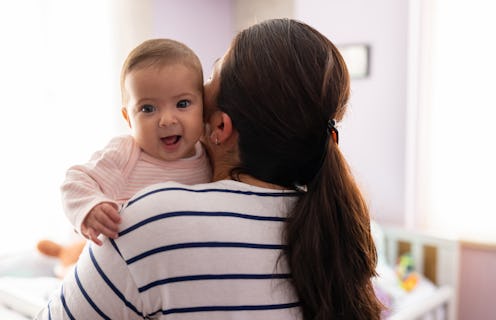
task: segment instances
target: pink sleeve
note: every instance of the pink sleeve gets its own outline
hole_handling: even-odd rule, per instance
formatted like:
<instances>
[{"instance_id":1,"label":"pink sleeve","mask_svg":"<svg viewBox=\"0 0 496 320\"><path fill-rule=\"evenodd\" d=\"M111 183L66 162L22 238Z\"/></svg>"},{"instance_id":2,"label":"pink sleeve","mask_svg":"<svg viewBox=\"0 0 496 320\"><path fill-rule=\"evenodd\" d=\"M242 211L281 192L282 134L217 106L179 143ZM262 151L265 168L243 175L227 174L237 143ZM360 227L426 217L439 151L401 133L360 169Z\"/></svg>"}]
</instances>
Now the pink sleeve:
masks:
<instances>
[{"instance_id":1,"label":"pink sleeve","mask_svg":"<svg viewBox=\"0 0 496 320\"><path fill-rule=\"evenodd\" d=\"M63 207L66 215L77 231L81 234L81 226L82 222L91 209L96 205L103 202L108 202L113 203L119 206L119 194L125 182L133 161L138 156L137 154L139 149L135 144L131 136L122 136L112 139L104 149L94 153L89 162L81 165L76 165L71 167L67 170L65 180L61 187Z\"/></svg>"}]
</instances>

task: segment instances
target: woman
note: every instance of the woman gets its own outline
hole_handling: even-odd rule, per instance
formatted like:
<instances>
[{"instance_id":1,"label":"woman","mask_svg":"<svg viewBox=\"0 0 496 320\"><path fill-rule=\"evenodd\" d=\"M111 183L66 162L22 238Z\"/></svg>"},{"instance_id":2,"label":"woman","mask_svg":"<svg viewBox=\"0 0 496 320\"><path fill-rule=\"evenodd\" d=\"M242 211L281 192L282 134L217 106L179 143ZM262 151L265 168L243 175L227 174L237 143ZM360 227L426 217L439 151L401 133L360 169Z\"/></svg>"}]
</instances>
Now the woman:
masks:
<instances>
[{"instance_id":1,"label":"woman","mask_svg":"<svg viewBox=\"0 0 496 320\"><path fill-rule=\"evenodd\" d=\"M41 314L39 318L126 318L235 319L380 319L381 306L374 294L371 282L375 270L376 254L370 231L369 215L364 201L339 150L335 121L342 119L349 93L349 77L343 60L335 46L317 31L305 24L293 20L277 19L257 24L238 34L223 58L219 60L211 78L205 87L206 143L214 170L214 183L190 186L169 182L149 187L136 195L122 212L122 225L118 240L105 240L102 247L91 246L83 253L73 275L65 279L61 291Z\"/></svg>"}]
</instances>

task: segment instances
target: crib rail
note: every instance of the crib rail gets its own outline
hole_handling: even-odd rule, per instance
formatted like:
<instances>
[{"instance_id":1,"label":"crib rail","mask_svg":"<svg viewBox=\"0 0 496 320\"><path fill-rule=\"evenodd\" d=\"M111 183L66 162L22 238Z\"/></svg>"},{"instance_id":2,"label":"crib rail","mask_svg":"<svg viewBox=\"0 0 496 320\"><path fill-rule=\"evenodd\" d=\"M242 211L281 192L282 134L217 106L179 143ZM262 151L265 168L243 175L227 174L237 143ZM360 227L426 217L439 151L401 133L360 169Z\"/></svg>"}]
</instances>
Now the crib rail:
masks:
<instances>
[{"instance_id":1,"label":"crib rail","mask_svg":"<svg viewBox=\"0 0 496 320\"><path fill-rule=\"evenodd\" d=\"M410 320L420 318L436 306L442 306L445 310L446 319L451 320L457 320L457 301L458 296L457 292L459 279L459 260L460 250L458 241L440 237L424 232L389 226L381 226L384 234L384 243L387 261L390 265L394 265L401 254L408 252L412 255L416 270L424 275L435 284L440 287L435 296L427 302L414 310L405 311L401 311L390 318L394 320ZM435 316L430 319L437 319Z\"/></svg>"}]
</instances>

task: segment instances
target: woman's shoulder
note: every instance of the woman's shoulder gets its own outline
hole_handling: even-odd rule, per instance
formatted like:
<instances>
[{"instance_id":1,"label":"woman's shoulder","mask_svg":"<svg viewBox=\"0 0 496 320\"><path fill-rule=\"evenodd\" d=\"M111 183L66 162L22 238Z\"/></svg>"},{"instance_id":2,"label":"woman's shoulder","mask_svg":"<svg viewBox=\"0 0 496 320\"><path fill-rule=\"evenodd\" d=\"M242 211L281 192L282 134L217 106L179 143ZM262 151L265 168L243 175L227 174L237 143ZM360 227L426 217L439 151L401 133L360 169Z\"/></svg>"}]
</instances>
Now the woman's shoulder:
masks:
<instances>
[{"instance_id":1,"label":"woman's shoulder","mask_svg":"<svg viewBox=\"0 0 496 320\"><path fill-rule=\"evenodd\" d=\"M291 205L298 196L296 192L288 190L275 190L262 188L231 180L223 180L214 182L192 185L187 185L175 182L167 182L151 185L143 189L125 203L121 212L122 218L122 228L133 228L133 225L141 224L145 221L158 220L167 217L176 216L180 213L212 211L219 212L237 212L243 208L261 214L285 216L287 212L286 207Z\"/></svg>"},{"instance_id":2,"label":"woman's shoulder","mask_svg":"<svg viewBox=\"0 0 496 320\"><path fill-rule=\"evenodd\" d=\"M191 185L184 184L172 181L168 181L150 185L142 189L129 199L125 206L126 207L130 207L139 202L151 202L160 201L165 198L175 199L174 203L183 196L187 197L193 194L200 193L205 193L224 190L231 190L234 188L224 181L213 182Z\"/></svg>"},{"instance_id":3,"label":"woman's shoulder","mask_svg":"<svg viewBox=\"0 0 496 320\"><path fill-rule=\"evenodd\" d=\"M222 180L213 182L192 185L188 185L176 182L170 181L151 185L145 188L140 191L128 201L127 206L130 206L137 202L146 200L151 202L170 197L173 199L181 198L183 196L187 197L196 194L200 194L216 196L220 196L224 194L255 195L266 197L294 197L298 195L295 191L289 190L278 190L263 188L247 184L232 180ZM178 202L177 200L173 202Z\"/></svg>"}]
</instances>

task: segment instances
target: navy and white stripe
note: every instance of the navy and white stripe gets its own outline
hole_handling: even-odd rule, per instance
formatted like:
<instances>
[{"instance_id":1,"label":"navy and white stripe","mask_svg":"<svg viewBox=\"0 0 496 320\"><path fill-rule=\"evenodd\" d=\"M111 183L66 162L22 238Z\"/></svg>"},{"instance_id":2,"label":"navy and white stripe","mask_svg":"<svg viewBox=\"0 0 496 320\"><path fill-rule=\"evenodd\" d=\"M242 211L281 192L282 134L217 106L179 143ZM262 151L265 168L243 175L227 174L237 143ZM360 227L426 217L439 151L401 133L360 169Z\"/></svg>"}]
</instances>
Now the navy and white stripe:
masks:
<instances>
[{"instance_id":1,"label":"navy and white stripe","mask_svg":"<svg viewBox=\"0 0 496 320\"><path fill-rule=\"evenodd\" d=\"M286 221L286 218L278 217L264 216L260 216L244 214L235 212L216 212L194 211L180 211L176 212L170 212L159 214L149 218L143 220L126 229L119 232L119 236L122 236L140 227L153 222L157 220L176 217L194 216L215 217L228 217L248 219L256 220L271 221L276 221L281 222Z\"/></svg>"},{"instance_id":2,"label":"navy and white stripe","mask_svg":"<svg viewBox=\"0 0 496 320\"><path fill-rule=\"evenodd\" d=\"M218 311L250 311L273 310L290 308L294 308L299 306L299 302L293 302L295 303L290 303L270 305L251 305L229 306L205 306L185 308L179 308L163 310L158 310L150 315L154 315L159 312L165 315L177 313L207 312Z\"/></svg>"},{"instance_id":3,"label":"navy and white stripe","mask_svg":"<svg viewBox=\"0 0 496 320\"><path fill-rule=\"evenodd\" d=\"M152 186L152 190L147 191L132 198L127 202L126 207L130 206L136 202L141 200L153 194L162 192L177 191L184 191L198 193L209 193L213 192L224 193L228 193L248 195L254 195L262 197L292 197L297 196L296 191L274 192L273 191L269 192L265 191L266 192L249 191L237 190L222 188L193 189L188 187L176 187L154 188Z\"/></svg>"},{"instance_id":4,"label":"navy and white stripe","mask_svg":"<svg viewBox=\"0 0 496 320\"><path fill-rule=\"evenodd\" d=\"M104 319L118 319L127 316L132 319L152 317L193 320L209 318L223 319L301 319L298 300L290 284L291 276L283 256L282 232L287 214L299 194L291 191L273 191L250 186L234 181L221 181L216 183L193 186L186 186L174 183L164 183L145 189L129 202L122 212L122 226L118 239L108 241L101 247L91 245L83 254L73 277L64 281L66 313L60 318L68 318L69 311L76 319L83 313ZM59 310L64 309L60 298L51 304L51 310L57 310L52 317L58 320Z\"/></svg>"}]
</instances>

